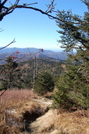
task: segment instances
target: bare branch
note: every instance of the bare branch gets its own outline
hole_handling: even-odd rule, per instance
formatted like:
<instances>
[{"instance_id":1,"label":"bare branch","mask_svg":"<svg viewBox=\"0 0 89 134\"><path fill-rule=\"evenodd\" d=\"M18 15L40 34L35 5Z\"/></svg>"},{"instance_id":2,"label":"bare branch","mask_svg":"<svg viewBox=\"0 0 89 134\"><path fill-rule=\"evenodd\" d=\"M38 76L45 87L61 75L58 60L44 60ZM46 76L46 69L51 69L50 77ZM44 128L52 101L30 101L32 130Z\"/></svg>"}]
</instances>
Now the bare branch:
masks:
<instances>
[{"instance_id":1,"label":"bare branch","mask_svg":"<svg viewBox=\"0 0 89 134\"><path fill-rule=\"evenodd\" d=\"M20 0L16 0L15 4L17 5L18 4Z\"/></svg>"},{"instance_id":2,"label":"bare branch","mask_svg":"<svg viewBox=\"0 0 89 134\"><path fill-rule=\"evenodd\" d=\"M37 2L28 4L25 3L22 5L27 6L37 4L39 3Z\"/></svg>"},{"instance_id":3,"label":"bare branch","mask_svg":"<svg viewBox=\"0 0 89 134\"><path fill-rule=\"evenodd\" d=\"M6 0L5 0L1 3L4 7L4 4L8 1Z\"/></svg>"},{"instance_id":4,"label":"bare branch","mask_svg":"<svg viewBox=\"0 0 89 134\"><path fill-rule=\"evenodd\" d=\"M13 5L10 0L6 0L10 3L11 6L13 6Z\"/></svg>"},{"instance_id":5,"label":"bare branch","mask_svg":"<svg viewBox=\"0 0 89 134\"><path fill-rule=\"evenodd\" d=\"M55 10L55 6L54 1L56 0L52 0L50 4L46 5L48 9L44 12L48 13L52 13L53 11L54 8Z\"/></svg>"},{"instance_id":6,"label":"bare branch","mask_svg":"<svg viewBox=\"0 0 89 134\"><path fill-rule=\"evenodd\" d=\"M57 17L53 16L54 15L49 14L46 12L40 9L33 7L28 6L29 4L25 5L16 5L12 6L9 8L8 8L6 12L3 13L6 14L6 15L12 12L13 12L14 9L19 8L31 9L39 12L46 15L51 18L54 19L56 19L62 21L62 20Z\"/></svg>"},{"instance_id":7,"label":"bare branch","mask_svg":"<svg viewBox=\"0 0 89 134\"><path fill-rule=\"evenodd\" d=\"M17 42L15 40L15 39L7 45L1 48L0 49L1 50L7 47L13 43Z\"/></svg>"},{"instance_id":8,"label":"bare branch","mask_svg":"<svg viewBox=\"0 0 89 134\"><path fill-rule=\"evenodd\" d=\"M38 8L33 7L31 6L27 6L31 4L25 4L27 5L24 4L22 5L14 5L9 8L4 12L3 12L1 16L0 14L0 22L3 18L3 17L11 13L17 8L21 9L19 8L31 9L39 12L47 16L51 19L53 19L58 20L62 22L66 22L67 24L67 21L63 20L56 16L54 16L50 14L49 13L48 11L44 11ZM80 22L73 22L71 20L71 23L76 24L80 24ZM83 24L85 24L85 22L81 22ZM33 2L32 4L34 4Z\"/></svg>"},{"instance_id":9,"label":"bare branch","mask_svg":"<svg viewBox=\"0 0 89 134\"><path fill-rule=\"evenodd\" d=\"M56 4L54 4L54 1L56 0L51 0L51 3L48 5L46 6L48 7L46 11L44 11L38 8L30 6L36 4L37 4L37 2L28 4L26 3L24 3L21 5L18 4L20 0L16 0L15 4L13 4L13 6L11 2L10 1L10 0L6 0L9 1L9 2L10 4L11 3L11 7L10 5L10 7L5 7L4 4L3 6L1 2L0 7L0 21L2 21L3 17L13 12L16 8L20 8L31 9L39 12L47 16L51 19L53 19L58 20L62 22L66 22L67 24L67 21L63 20L56 16L51 15L50 13L54 12L54 9ZM73 22L75 21L71 22L71 23L75 24L79 24L81 23L79 22ZM80 22L83 24L87 23L85 22ZM7 1L5 0L4 0L5 3Z\"/></svg>"},{"instance_id":10,"label":"bare branch","mask_svg":"<svg viewBox=\"0 0 89 134\"><path fill-rule=\"evenodd\" d=\"M18 5L18 4L20 0L16 0L15 4L12 4L10 0L4 0L4 2L2 3L0 3L0 22L3 18L3 17L11 13L17 8L24 8L33 9L33 10L41 12L43 14L47 15L47 16L52 18L55 19L57 18L48 14L48 13L52 13L52 12L55 7L54 2L56 0L52 0L51 2L52 3L47 6L49 8L45 11L42 11L41 9L33 7L29 7L32 6L30 5L37 4L37 2L28 4L26 3L21 4L23 5ZM5 7L4 4L8 1L9 2L11 6L9 7Z\"/></svg>"}]
</instances>

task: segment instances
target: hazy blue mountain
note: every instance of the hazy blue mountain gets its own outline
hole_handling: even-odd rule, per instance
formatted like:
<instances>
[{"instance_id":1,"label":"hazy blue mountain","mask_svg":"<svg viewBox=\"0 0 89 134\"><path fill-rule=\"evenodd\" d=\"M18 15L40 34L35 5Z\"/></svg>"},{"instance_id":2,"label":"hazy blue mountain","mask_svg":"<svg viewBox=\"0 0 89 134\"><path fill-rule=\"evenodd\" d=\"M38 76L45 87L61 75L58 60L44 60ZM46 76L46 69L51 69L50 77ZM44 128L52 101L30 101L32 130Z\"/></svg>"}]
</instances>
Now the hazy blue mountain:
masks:
<instances>
[{"instance_id":1,"label":"hazy blue mountain","mask_svg":"<svg viewBox=\"0 0 89 134\"><path fill-rule=\"evenodd\" d=\"M15 48L7 48L0 50L0 59L7 57L11 55L16 56L21 59L20 61L24 60L28 60L29 59L34 58L35 55L37 58L55 58L53 59L63 60L67 59L67 54L64 52L54 52L50 50L44 50L42 53L39 49L35 48L19 48L13 47ZM20 52L20 53L16 55L15 51L16 52ZM24 59L21 57L26 57ZM0 62L2 62L1 60Z\"/></svg>"},{"instance_id":2,"label":"hazy blue mountain","mask_svg":"<svg viewBox=\"0 0 89 134\"><path fill-rule=\"evenodd\" d=\"M7 54L8 52L8 54L18 51L23 54L32 53L36 53L40 51L39 49L35 48L18 48L15 47L11 48L5 48L0 51L0 54L5 53ZM45 53L53 52L54 51L48 50L44 50Z\"/></svg>"}]
</instances>

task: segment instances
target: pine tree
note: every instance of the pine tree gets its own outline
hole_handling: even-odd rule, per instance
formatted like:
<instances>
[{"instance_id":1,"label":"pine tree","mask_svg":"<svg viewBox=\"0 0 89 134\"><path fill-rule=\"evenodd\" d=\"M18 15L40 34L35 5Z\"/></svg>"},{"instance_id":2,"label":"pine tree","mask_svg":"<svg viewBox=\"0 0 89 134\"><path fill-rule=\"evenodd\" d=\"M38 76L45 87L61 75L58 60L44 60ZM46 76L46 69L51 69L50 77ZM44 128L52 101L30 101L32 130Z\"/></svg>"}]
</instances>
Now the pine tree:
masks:
<instances>
[{"instance_id":1,"label":"pine tree","mask_svg":"<svg viewBox=\"0 0 89 134\"><path fill-rule=\"evenodd\" d=\"M73 15L71 11L66 11L68 12L62 11L58 11L57 17L61 18L62 21L57 20L57 24L60 29L58 32L61 35L60 38L59 42L62 43L62 46L68 54L68 58L66 68L67 66L67 72L61 77L60 78L57 84L58 91L55 93L54 100L54 105L57 107L62 107L68 109L73 108L71 107L76 107L80 109L88 109L89 107L89 10L86 12L85 12L83 17L82 17L78 15ZM89 9L89 3L87 0L83 0L84 4L88 7L86 8Z\"/></svg>"},{"instance_id":2,"label":"pine tree","mask_svg":"<svg viewBox=\"0 0 89 134\"><path fill-rule=\"evenodd\" d=\"M1 87L5 88L9 88L16 87L21 88L21 76L20 69L18 67L18 63L15 62L13 58L14 57L8 57L6 60L6 64L2 65L2 69L1 73L3 77L4 78L0 80L3 81L1 83ZM3 75L2 73L3 71Z\"/></svg>"},{"instance_id":3,"label":"pine tree","mask_svg":"<svg viewBox=\"0 0 89 134\"><path fill-rule=\"evenodd\" d=\"M44 95L45 93L53 91L54 87L54 81L52 77L49 73L45 72L42 72L38 74L34 84L34 91L40 95Z\"/></svg>"}]
</instances>

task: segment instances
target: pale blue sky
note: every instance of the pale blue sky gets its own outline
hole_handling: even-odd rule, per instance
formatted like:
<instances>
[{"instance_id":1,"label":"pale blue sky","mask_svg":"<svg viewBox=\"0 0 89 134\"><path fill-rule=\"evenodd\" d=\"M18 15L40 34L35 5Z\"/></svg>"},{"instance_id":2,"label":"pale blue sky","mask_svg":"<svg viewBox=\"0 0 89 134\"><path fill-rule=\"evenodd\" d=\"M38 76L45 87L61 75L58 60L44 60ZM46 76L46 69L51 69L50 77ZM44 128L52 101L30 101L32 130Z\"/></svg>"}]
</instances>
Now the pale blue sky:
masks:
<instances>
[{"instance_id":1,"label":"pale blue sky","mask_svg":"<svg viewBox=\"0 0 89 134\"><path fill-rule=\"evenodd\" d=\"M24 48L28 47L41 48L51 50L55 50L60 51L60 44L57 43L58 38L59 40L59 35L57 32L58 28L56 25L56 24L55 20L50 19L46 16L40 13L33 10L23 9L17 9L11 14L6 16L0 23L0 28L2 28L5 30L2 32L0 32L0 47L3 46L7 45L9 43L15 38L16 41L17 42L9 46L12 47L19 47ZM71 11L75 14L83 15L84 11L86 11L86 6L80 1L82 0L55 0L55 3L57 3L55 10L57 9L60 10L73 10ZM43 9L45 12L46 8L46 4L50 2L50 0L20 0L20 3L26 3L38 2L38 4L33 6ZM9 0L13 3L14 0Z\"/></svg>"}]
</instances>

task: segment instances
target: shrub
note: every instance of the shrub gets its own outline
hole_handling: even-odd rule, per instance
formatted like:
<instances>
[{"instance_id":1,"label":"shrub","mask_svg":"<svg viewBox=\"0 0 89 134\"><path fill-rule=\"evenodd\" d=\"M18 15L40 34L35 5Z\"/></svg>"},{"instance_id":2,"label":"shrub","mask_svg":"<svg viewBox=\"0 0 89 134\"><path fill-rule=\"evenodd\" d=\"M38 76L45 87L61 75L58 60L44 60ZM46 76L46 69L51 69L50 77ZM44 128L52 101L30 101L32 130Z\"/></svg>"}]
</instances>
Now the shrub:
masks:
<instances>
[{"instance_id":1,"label":"shrub","mask_svg":"<svg viewBox=\"0 0 89 134\"><path fill-rule=\"evenodd\" d=\"M44 95L45 93L53 91L54 87L54 81L52 77L49 73L45 72L40 72L42 73L39 73L35 81L34 86L34 91L40 95Z\"/></svg>"}]
</instances>

